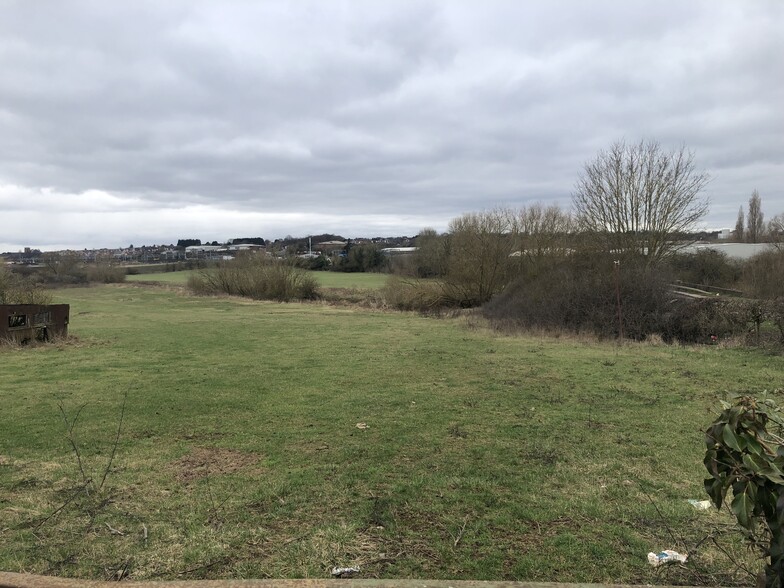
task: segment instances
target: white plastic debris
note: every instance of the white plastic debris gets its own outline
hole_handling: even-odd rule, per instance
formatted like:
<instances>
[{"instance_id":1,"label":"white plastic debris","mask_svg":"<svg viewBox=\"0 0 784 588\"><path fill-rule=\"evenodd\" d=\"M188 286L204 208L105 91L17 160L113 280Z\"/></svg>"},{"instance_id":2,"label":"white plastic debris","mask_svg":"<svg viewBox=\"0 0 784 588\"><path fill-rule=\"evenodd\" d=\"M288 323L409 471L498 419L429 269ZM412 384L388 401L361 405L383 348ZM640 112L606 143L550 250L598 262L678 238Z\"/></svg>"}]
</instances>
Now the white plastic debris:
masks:
<instances>
[{"instance_id":1,"label":"white plastic debris","mask_svg":"<svg viewBox=\"0 0 784 588\"><path fill-rule=\"evenodd\" d=\"M711 508L712 504L710 500L702 500L702 501L695 499L688 499L688 503L692 505L695 509L700 510L708 510Z\"/></svg>"},{"instance_id":2,"label":"white plastic debris","mask_svg":"<svg viewBox=\"0 0 784 588\"><path fill-rule=\"evenodd\" d=\"M362 422L360 422L356 424L356 428L363 430L368 429L369 427L366 423Z\"/></svg>"},{"instance_id":3,"label":"white plastic debris","mask_svg":"<svg viewBox=\"0 0 784 588\"><path fill-rule=\"evenodd\" d=\"M681 563L686 563L689 554L684 555L672 550L665 550L658 553L649 552L647 557L650 565L657 567L664 564L676 562Z\"/></svg>"},{"instance_id":4,"label":"white plastic debris","mask_svg":"<svg viewBox=\"0 0 784 588\"><path fill-rule=\"evenodd\" d=\"M343 578L347 578L352 576L355 574L360 572L360 568L350 567L334 567L331 571L331 575L335 577Z\"/></svg>"}]
</instances>

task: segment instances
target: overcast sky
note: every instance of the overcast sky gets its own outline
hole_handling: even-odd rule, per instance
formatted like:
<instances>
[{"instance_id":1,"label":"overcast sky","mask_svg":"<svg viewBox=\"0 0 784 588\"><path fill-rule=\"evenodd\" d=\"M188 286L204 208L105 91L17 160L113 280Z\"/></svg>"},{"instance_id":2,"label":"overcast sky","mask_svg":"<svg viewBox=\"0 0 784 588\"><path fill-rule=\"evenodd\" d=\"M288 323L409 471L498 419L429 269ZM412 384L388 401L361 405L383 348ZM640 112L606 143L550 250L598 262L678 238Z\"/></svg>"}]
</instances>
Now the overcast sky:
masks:
<instances>
[{"instance_id":1,"label":"overcast sky","mask_svg":"<svg viewBox=\"0 0 784 588\"><path fill-rule=\"evenodd\" d=\"M757 188L767 217L784 211L784 1L766 1L445 1L163 1L0 0L0 250L106 247L175 242L178 238L225 239L243 236L279 237L331 231L348 237L416 234L423 226L445 231L449 220L465 212L537 202L568 205L582 165L616 140L656 139L667 149L685 144L712 179L705 193L712 203L705 224L711 228L732 227L739 208Z\"/></svg>"}]
</instances>

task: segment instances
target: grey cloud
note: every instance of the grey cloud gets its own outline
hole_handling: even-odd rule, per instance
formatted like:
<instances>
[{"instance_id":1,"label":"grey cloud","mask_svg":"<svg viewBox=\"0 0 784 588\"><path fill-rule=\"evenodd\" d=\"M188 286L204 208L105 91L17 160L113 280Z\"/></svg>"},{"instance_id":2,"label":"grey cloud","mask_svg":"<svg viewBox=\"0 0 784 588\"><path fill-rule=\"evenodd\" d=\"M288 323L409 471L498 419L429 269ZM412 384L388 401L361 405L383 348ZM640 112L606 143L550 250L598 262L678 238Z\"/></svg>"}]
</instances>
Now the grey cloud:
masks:
<instances>
[{"instance_id":1,"label":"grey cloud","mask_svg":"<svg viewBox=\"0 0 784 588\"><path fill-rule=\"evenodd\" d=\"M322 213L339 210L357 214L442 219L471 210L535 200L567 202L582 164L616 139L657 138L667 147L685 144L696 152L697 164L711 172L712 225L732 225L737 207L756 186L770 215L784 209L784 116L779 105L784 102L784 8L778 2L491 2L299 3L185 2L74 2L6 2L0 27L0 185L49 186L65 195L101 190L156 206L208 205L225 210Z\"/></svg>"}]
</instances>

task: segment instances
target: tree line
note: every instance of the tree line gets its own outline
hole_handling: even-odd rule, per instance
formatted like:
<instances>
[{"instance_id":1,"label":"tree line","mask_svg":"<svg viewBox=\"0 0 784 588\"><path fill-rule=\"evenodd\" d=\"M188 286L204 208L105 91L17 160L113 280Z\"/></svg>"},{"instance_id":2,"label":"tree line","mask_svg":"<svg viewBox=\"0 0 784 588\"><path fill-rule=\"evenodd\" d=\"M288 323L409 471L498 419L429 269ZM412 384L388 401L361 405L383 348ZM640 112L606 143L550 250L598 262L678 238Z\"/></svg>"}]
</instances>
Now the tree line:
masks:
<instances>
[{"instance_id":1,"label":"tree line","mask_svg":"<svg viewBox=\"0 0 784 588\"><path fill-rule=\"evenodd\" d=\"M759 193L755 188L749 200L746 215L742 204L739 210L733 236L736 241L752 243L768 242L781 243L784 237L784 213L780 213L769 220L767 225L764 221L764 214L762 210L762 202Z\"/></svg>"},{"instance_id":2,"label":"tree line","mask_svg":"<svg viewBox=\"0 0 784 588\"><path fill-rule=\"evenodd\" d=\"M694 154L683 147L667 152L657 142L617 143L586 164L573 191L571 210L537 204L515 209L504 208L466 214L452 220L443 235L427 228L417 238L418 251L406 267L397 268L409 277L392 282L387 293L393 305L404 308L482 307L482 313L500 327L562 329L593 332L603 336L645 337L656 333L667 339L703 341L740 332L752 321L759 327L762 307L772 321L784 281L784 254L774 250L745 263L735 262L715 250L686 255L680 251L697 222L706 214L709 205L704 193L709 175L696 168ZM725 299L687 300L673 295L673 284L677 281L745 289L748 296L766 303Z\"/></svg>"}]
</instances>

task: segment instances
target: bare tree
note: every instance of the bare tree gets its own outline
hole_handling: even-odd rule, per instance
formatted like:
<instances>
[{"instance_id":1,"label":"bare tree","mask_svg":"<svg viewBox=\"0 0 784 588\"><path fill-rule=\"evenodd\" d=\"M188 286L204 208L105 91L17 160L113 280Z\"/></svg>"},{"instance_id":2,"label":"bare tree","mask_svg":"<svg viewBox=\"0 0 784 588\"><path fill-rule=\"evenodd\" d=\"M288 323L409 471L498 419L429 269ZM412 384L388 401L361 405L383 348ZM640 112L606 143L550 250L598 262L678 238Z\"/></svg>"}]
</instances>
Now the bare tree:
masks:
<instances>
[{"instance_id":1,"label":"bare tree","mask_svg":"<svg viewBox=\"0 0 784 588\"><path fill-rule=\"evenodd\" d=\"M539 203L518 210L502 208L476 213L468 213L451 220L447 234L439 235L432 229L423 230L417 239L417 268L420 276L435 275L440 276L439 285L445 298L466 306L481 305L506 287L510 280L522 274L536 275L551 258L566 254L566 243L571 231L571 216L556 206L545 207Z\"/></svg>"},{"instance_id":2,"label":"bare tree","mask_svg":"<svg viewBox=\"0 0 784 588\"><path fill-rule=\"evenodd\" d=\"M784 242L784 213L779 213L772 218L768 223L767 228L767 235L769 242L773 243L778 249L781 249Z\"/></svg>"},{"instance_id":3,"label":"bare tree","mask_svg":"<svg viewBox=\"0 0 784 588\"><path fill-rule=\"evenodd\" d=\"M741 242L744 240L744 228L745 224L744 211L742 205L739 210L734 232L735 240Z\"/></svg>"},{"instance_id":4,"label":"bare tree","mask_svg":"<svg viewBox=\"0 0 784 588\"><path fill-rule=\"evenodd\" d=\"M83 261L81 257L77 252L71 251L63 252L48 252L43 254L42 260L47 271L56 278L61 279L67 276L74 276L81 272Z\"/></svg>"},{"instance_id":5,"label":"bare tree","mask_svg":"<svg viewBox=\"0 0 784 588\"><path fill-rule=\"evenodd\" d=\"M1 265L0 266L0 304L50 304L52 299L51 294L29 278L22 277L15 274Z\"/></svg>"},{"instance_id":6,"label":"bare tree","mask_svg":"<svg viewBox=\"0 0 784 588\"><path fill-rule=\"evenodd\" d=\"M518 260L518 265L521 270L525 268L536 273L552 258L564 256L568 251L568 240L572 230L572 219L569 213L564 211L557 205L545 207L541 203L536 203L527 207L521 208L512 219L512 233L517 239L516 250L511 254Z\"/></svg>"},{"instance_id":7,"label":"bare tree","mask_svg":"<svg viewBox=\"0 0 784 588\"><path fill-rule=\"evenodd\" d=\"M486 302L506 285L509 277L510 255L514 248L514 238L512 234L514 213L506 208L478 213L469 213L452 220L449 225L449 252L443 284L450 297L469 306Z\"/></svg>"},{"instance_id":8,"label":"bare tree","mask_svg":"<svg viewBox=\"0 0 784 588\"><path fill-rule=\"evenodd\" d=\"M653 141L630 144L621 141L613 144L608 151L601 151L595 160L586 164L573 192L573 203L576 220L580 228L599 238L609 250L646 255L650 263L656 263L675 250L677 237L692 230L694 226L707 212L709 202L700 195L709 179L707 173L696 170L693 153L684 147L671 151L664 151L658 142Z\"/></svg>"},{"instance_id":9,"label":"bare tree","mask_svg":"<svg viewBox=\"0 0 784 588\"><path fill-rule=\"evenodd\" d=\"M419 234L416 239L417 250L414 257L416 273L418 277L426 278L435 277L444 274L446 269L446 260L448 256L448 248L449 244L447 235L439 235L433 228L424 228Z\"/></svg>"},{"instance_id":10,"label":"bare tree","mask_svg":"<svg viewBox=\"0 0 784 588\"><path fill-rule=\"evenodd\" d=\"M764 216L761 209L761 199L756 188L752 193L750 200L749 198L747 221L746 238L749 243L758 243L762 238L764 231Z\"/></svg>"}]
</instances>

